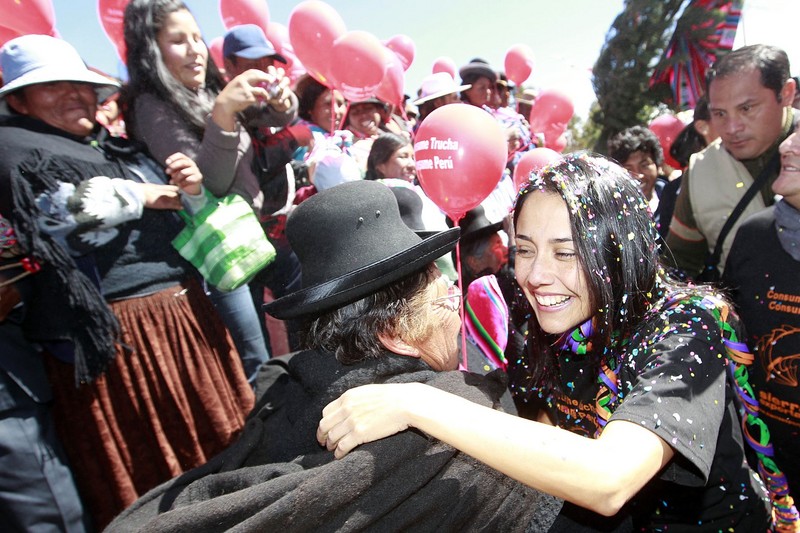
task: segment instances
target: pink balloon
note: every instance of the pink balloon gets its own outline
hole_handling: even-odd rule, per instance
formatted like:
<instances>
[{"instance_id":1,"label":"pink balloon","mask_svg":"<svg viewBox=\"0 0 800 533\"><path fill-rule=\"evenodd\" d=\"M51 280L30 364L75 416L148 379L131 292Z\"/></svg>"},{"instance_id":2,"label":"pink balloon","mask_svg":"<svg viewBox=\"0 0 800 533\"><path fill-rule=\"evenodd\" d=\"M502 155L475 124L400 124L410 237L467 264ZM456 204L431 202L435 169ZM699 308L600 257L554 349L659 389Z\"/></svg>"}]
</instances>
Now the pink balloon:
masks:
<instances>
[{"instance_id":1,"label":"pink balloon","mask_svg":"<svg viewBox=\"0 0 800 533\"><path fill-rule=\"evenodd\" d=\"M545 138L545 146L559 153L563 152L563 151L567 144L567 136L565 131L562 134L552 139Z\"/></svg>"},{"instance_id":2,"label":"pink balloon","mask_svg":"<svg viewBox=\"0 0 800 533\"><path fill-rule=\"evenodd\" d=\"M449 74L454 80L456 77L457 68L455 62L451 58L444 56L435 59L432 69L432 73L445 72Z\"/></svg>"},{"instance_id":3,"label":"pink balloon","mask_svg":"<svg viewBox=\"0 0 800 533\"><path fill-rule=\"evenodd\" d=\"M665 163L675 169L681 169L681 166L669 153L670 148L675 139L681 132L685 126L683 122L675 116L670 114L664 114L654 119L649 125L649 129L658 137L663 151Z\"/></svg>"},{"instance_id":4,"label":"pink balloon","mask_svg":"<svg viewBox=\"0 0 800 533\"><path fill-rule=\"evenodd\" d=\"M513 177L513 181L517 190L529 181L530 176L532 172L537 172L553 161L560 158L559 152L553 150L545 147L539 147L530 150L522 155L514 168Z\"/></svg>"},{"instance_id":5,"label":"pink balloon","mask_svg":"<svg viewBox=\"0 0 800 533\"><path fill-rule=\"evenodd\" d=\"M208 45L209 53L212 59L219 69L224 69L223 45L224 41L224 36L218 36L210 41Z\"/></svg>"},{"instance_id":6,"label":"pink balloon","mask_svg":"<svg viewBox=\"0 0 800 533\"><path fill-rule=\"evenodd\" d=\"M413 40L409 37L402 34L391 37L385 44L385 46L396 54L400 59L404 71L407 71L414 59L415 55L415 46Z\"/></svg>"},{"instance_id":7,"label":"pink balloon","mask_svg":"<svg viewBox=\"0 0 800 533\"><path fill-rule=\"evenodd\" d=\"M505 134L497 121L482 109L469 105L455 104L441 107L433 111L421 124L415 138L414 147L418 177L425 193L454 221L460 220L466 212L480 204L494 189L503 173L507 157L507 144Z\"/></svg>"},{"instance_id":8,"label":"pink balloon","mask_svg":"<svg viewBox=\"0 0 800 533\"><path fill-rule=\"evenodd\" d=\"M284 51L291 50L292 55L294 55L294 50L290 41L288 29L285 25L277 22L269 22L266 32L265 31L267 37L276 49L277 52L283 54Z\"/></svg>"},{"instance_id":9,"label":"pink balloon","mask_svg":"<svg viewBox=\"0 0 800 533\"><path fill-rule=\"evenodd\" d=\"M364 100L373 96L383 80L386 70L384 47L376 37L368 32L357 30L346 33L335 41L333 45L330 73L335 83L346 99L353 101Z\"/></svg>"},{"instance_id":10,"label":"pink balloon","mask_svg":"<svg viewBox=\"0 0 800 533\"><path fill-rule=\"evenodd\" d=\"M21 36L20 33L12 29L6 27L0 26L0 48L8 41L14 38Z\"/></svg>"},{"instance_id":11,"label":"pink balloon","mask_svg":"<svg viewBox=\"0 0 800 533\"><path fill-rule=\"evenodd\" d=\"M545 132L548 127L554 124L560 125L564 129L574 113L574 108L570 98L558 90L546 89L541 92L534 102L531 107L529 123L532 132L537 133Z\"/></svg>"},{"instance_id":12,"label":"pink balloon","mask_svg":"<svg viewBox=\"0 0 800 533\"><path fill-rule=\"evenodd\" d=\"M97 10L99 19L102 27L106 35L114 46L120 59L124 62L126 61L126 45L125 45L123 24L124 12L129 0L98 0Z\"/></svg>"},{"instance_id":13,"label":"pink balloon","mask_svg":"<svg viewBox=\"0 0 800 533\"><path fill-rule=\"evenodd\" d=\"M386 64L386 73L381 83L375 91L375 95L381 100L402 109L404 98L404 71L400 57L386 46L384 53Z\"/></svg>"},{"instance_id":14,"label":"pink balloon","mask_svg":"<svg viewBox=\"0 0 800 533\"><path fill-rule=\"evenodd\" d=\"M289 17L288 28L290 40L296 55L305 67L309 74L326 86L333 87L333 81L330 76L330 65L333 55L333 42L346 32L345 24L342 18L331 6L319 0L307 0L297 5L292 11Z\"/></svg>"},{"instance_id":15,"label":"pink balloon","mask_svg":"<svg viewBox=\"0 0 800 533\"><path fill-rule=\"evenodd\" d=\"M0 18L4 27L16 31L21 35L32 34L38 34L55 35L55 13L51 0L29 0L25 1L15 0L0 0Z\"/></svg>"},{"instance_id":16,"label":"pink balloon","mask_svg":"<svg viewBox=\"0 0 800 533\"><path fill-rule=\"evenodd\" d=\"M522 85L530 76L532 72L534 61L533 51L529 46L522 44L518 44L511 47L506 54L504 63L505 73L509 79L518 85Z\"/></svg>"},{"instance_id":17,"label":"pink balloon","mask_svg":"<svg viewBox=\"0 0 800 533\"><path fill-rule=\"evenodd\" d=\"M220 0L219 8L224 28L229 29L237 25L250 24L258 25L266 34L270 16L266 0Z\"/></svg>"}]
</instances>

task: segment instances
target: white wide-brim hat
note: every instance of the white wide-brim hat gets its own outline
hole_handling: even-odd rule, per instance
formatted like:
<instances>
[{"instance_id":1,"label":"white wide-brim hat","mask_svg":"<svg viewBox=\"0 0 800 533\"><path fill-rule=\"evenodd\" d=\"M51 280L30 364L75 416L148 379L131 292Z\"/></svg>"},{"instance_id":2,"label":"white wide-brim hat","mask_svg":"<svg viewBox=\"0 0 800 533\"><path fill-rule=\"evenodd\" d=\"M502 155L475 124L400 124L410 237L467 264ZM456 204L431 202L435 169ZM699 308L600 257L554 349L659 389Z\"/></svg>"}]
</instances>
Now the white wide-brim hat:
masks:
<instances>
[{"instance_id":1,"label":"white wide-brim hat","mask_svg":"<svg viewBox=\"0 0 800 533\"><path fill-rule=\"evenodd\" d=\"M418 99L412 102L416 106L446 95L460 92L471 88L471 84L462 85L458 85L450 74L443 72L438 72L428 76L423 79Z\"/></svg>"},{"instance_id":2,"label":"white wide-brim hat","mask_svg":"<svg viewBox=\"0 0 800 533\"><path fill-rule=\"evenodd\" d=\"M73 46L64 40L46 35L36 35L32 34L18 37L7 42L0 50L0 65L5 83L0 90L0 100L8 94L24 87L37 84L64 81L93 84L98 96L98 102L102 102L119 89L120 85L116 81L89 70Z\"/></svg>"}]
</instances>

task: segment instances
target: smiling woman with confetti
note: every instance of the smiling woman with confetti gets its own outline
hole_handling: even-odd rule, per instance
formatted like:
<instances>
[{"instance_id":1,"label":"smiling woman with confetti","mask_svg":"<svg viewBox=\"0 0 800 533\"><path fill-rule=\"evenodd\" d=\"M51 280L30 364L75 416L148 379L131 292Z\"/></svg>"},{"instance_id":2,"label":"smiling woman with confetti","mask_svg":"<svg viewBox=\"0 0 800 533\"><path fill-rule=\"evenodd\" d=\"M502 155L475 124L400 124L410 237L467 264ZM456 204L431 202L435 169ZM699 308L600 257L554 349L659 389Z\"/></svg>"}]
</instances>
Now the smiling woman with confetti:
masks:
<instances>
[{"instance_id":1,"label":"smiling woman with confetti","mask_svg":"<svg viewBox=\"0 0 800 533\"><path fill-rule=\"evenodd\" d=\"M535 421L496 412L422 385L374 385L351 390L327 407L318 430L318 440L341 457L358 445L415 426L516 479L567 501L558 525L567 532L581 527L657 531L766 531L770 524L768 505L755 473L748 467L735 406L736 386L730 369L740 368L741 354L737 334L738 322L725 301L709 289L681 286L668 278L658 262L657 233L644 200L628 172L601 156L579 153L552 163L521 190L514 213L517 253L516 276L531 312L525 359L509 362L513 394L534 408Z\"/></svg>"}]
</instances>

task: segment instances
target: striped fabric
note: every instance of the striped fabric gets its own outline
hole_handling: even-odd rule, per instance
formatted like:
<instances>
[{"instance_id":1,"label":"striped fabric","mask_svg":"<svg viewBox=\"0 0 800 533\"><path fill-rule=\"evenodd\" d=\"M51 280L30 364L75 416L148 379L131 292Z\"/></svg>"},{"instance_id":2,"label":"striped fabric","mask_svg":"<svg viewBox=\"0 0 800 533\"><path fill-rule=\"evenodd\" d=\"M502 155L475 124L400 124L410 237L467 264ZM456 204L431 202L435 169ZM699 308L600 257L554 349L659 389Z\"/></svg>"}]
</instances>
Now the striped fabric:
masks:
<instances>
[{"instance_id":1,"label":"striped fabric","mask_svg":"<svg viewBox=\"0 0 800 533\"><path fill-rule=\"evenodd\" d=\"M504 353L507 345L509 329L508 325L509 319L508 306L503 297L497 282L497 278L493 274L476 279L469 285L465 302L465 324L468 337L482 352L488 365L493 369L501 368L505 371L507 363Z\"/></svg>"},{"instance_id":2,"label":"striped fabric","mask_svg":"<svg viewBox=\"0 0 800 533\"><path fill-rule=\"evenodd\" d=\"M275 249L266 237L262 228L252 209L244 199L237 195L229 195L217 200L208 193L209 203L193 217L184 211L179 212L186 222L186 227L173 239L172 244L183 257L196 267L207 281L221 290L226 291L234 290L247 282L275 258Z\"/></svg>"}]
</instances>

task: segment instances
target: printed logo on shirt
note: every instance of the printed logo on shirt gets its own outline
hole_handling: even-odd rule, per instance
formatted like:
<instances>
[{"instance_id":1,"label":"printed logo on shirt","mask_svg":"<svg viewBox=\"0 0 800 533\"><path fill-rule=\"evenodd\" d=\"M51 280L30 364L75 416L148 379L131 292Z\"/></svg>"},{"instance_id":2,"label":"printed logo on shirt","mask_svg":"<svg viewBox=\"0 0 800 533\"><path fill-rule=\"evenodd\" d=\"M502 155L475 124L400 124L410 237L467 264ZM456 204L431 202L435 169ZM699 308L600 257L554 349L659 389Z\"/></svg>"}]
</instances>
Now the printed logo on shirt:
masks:
<instances>
[{"instance_id":1,"label":"printed logo on shirt","mask_svg":"<svg viewBox=\"0 0 800 533\"><path fill-rule=\"evenodd\" d=\"M800 405L793 401L782 399L768 391L762 390L758 394L758 399L761 413L768 417L790 426L800 427Z\"/></svg>"},{"instance_id":2,"label":"printed logo on shirt","mask_svg":"<svg viewBox=\"0 0 800 533\"><path fill-rule=\"evenodd\" d=\"M759 341L757 349L766 381L791 387L798 387L798 371L800 371L800 353L790 353L800 345L800 340L792 336L800 334L800 328L788 325L784 325L778 328L773 329L771 333L762 337Z\"/></svg>"},{"instance_id":3,"label":"printed logo on shirt","mask_svg":"<svg viewBox=\"0 0 800 533\"><path fill-rule=\"evenodd\" d=\"M597 412L593 403L584 402L566 395L557 391L553 395L553 400L557 409L559 418L565 423L559 425L574 433L587 437L593 438L597 430Z\"/></svg>"},{"instance_id":4,"label":"printed logo on shirt","mask_svg":"<svg viewBox=\"0 0 800 533\"><path fill-rule=\"evenodd\" d=\"M788 293L781 293L771 289L767 293L768 309L772 311L782 312L791 314L800 315L800 295Z\"/></svg>"}]
</instances>

